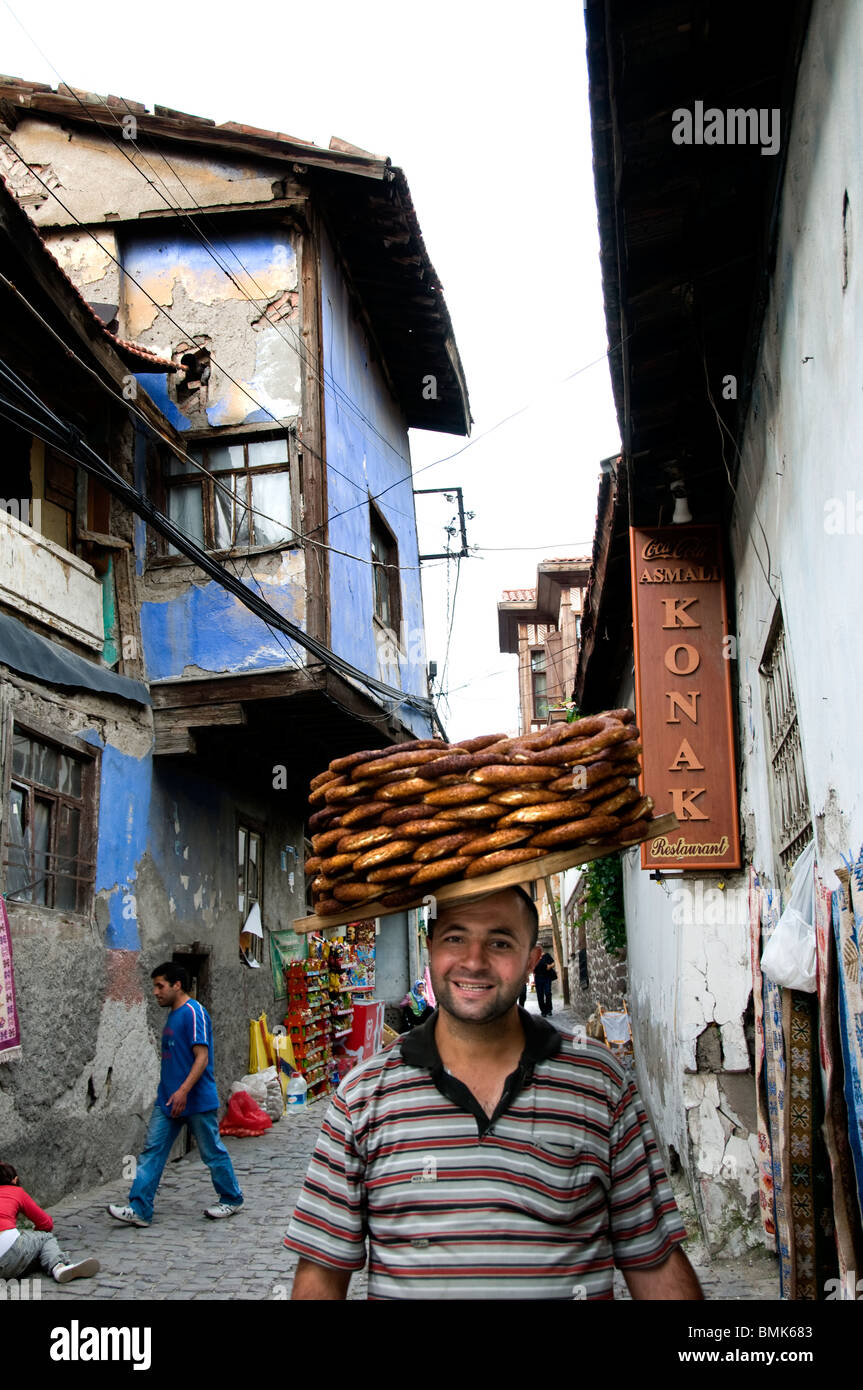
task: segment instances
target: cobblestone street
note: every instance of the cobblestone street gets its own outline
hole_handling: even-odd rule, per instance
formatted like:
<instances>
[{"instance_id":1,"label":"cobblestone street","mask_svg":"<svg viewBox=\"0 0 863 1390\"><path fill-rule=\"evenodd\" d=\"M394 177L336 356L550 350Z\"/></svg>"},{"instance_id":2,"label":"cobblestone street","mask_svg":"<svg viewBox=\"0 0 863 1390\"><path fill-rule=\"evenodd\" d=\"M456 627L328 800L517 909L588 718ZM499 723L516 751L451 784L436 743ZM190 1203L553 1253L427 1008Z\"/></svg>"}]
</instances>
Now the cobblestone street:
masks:
<instances>
[{"instance_id":1,"label":"cobblestone street","mask_svg":"<svg viewBox=\"0 0 863 1390\"><path fill-rule=\"evenodd\" d=\"M210 1221L202 1213L214 1199L209 1173L195 1153L168 1165L163 1178L150 1228L130 1228L113 1221L106 1212L108 1202L125 1202L129 1183L121 1180L66 1198L51 1208L58 1239L73 1260L92 1254L102 1262L100 1275L61 1287L43 1277L40 1290L42 1300L165 1300L288 1299L296 1258L282 1243L326 1105L321 1101L304 1111L284 1118L259 1139L228 1138L226 1142L245 1196L245 1211L230 1220ZM686 1248L710 1300L761 1300L779 1298L776 1258L759 1250L733 1260L710 1261L700 1240L688 1193L678 1194L690 1236ZM564 1031L582 1027L574 1013L564 1008L555 996L553 1022ZM366 1271L352 1277L349 1298L366 1298ZM616 1275L616 1298L629 1298L621 1276ZM527 1007L537 1012L532 994Z\"/></svg>"}]
</instances>

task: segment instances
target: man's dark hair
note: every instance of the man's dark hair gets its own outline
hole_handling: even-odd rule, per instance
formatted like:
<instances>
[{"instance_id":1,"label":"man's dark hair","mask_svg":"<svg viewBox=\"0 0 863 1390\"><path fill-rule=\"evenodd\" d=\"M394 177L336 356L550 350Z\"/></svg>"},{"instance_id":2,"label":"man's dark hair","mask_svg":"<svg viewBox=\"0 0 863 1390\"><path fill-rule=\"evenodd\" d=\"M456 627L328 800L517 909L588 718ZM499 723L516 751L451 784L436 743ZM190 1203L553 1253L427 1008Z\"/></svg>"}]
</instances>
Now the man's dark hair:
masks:
<instances>
[{"instance_id":1,"label":"man's dark hair","mask_svg":"<svg viewBox=\"0 0 863 1390\"><path fill-rule=\"evenodd\" d=\"M156 967L151 973L151 979L155 980L158 976L164 978L170 986L178 984L184 992L188 992L190 983L190 975L185 967L173 961L168 961Z\"/></svg>"},{"instance_id":2,"label":"man's dark hair","mask_svg":"<svg viewBox=\"0 0 863 1390\"><path fill-rule=\"evenodd\" d=\"M525 910L525 916L531 935L530 945L532 949L537 943L539 931L539 917L536 905L528 893L519 885L515 885L498 891L505 892L512 892L518 895L521 900ZM433 934L436 919L431 916L427 929L429 937ZM441 904L442 909L450 904Z\"/></svg>"},{"instance_id":3,"label":"man's dark hair","mask_svg":"<svg viewBox=\"0 0 863 1390\"><path fill-rule=\"evenodd\" d=\"M14 1185L15 1180L18 1176L16 1169L10 1164L4 1162L0 1162L0 1186L9 1185Z\"/></svg>"}]
</instances>

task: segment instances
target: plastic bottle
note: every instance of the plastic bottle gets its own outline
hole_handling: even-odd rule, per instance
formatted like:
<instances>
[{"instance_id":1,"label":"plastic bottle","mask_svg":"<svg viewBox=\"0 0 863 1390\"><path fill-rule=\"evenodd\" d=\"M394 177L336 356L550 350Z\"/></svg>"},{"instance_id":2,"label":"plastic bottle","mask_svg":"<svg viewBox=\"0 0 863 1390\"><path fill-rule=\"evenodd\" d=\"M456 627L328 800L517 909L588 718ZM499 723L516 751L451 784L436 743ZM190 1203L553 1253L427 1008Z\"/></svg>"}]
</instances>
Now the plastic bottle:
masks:
<instances>
[{"instance_id":1,"label":"plastic bottle","mask_svg":"<svg viewBox=\"0 0 863 1390\"><path fill-rule=\"evenodd\" d=\"M286 1090L286 1115L307 1105L307 1094L308 1084L300 1073L296 1072L290 1077Z\"/></svg>"}]
</instances>

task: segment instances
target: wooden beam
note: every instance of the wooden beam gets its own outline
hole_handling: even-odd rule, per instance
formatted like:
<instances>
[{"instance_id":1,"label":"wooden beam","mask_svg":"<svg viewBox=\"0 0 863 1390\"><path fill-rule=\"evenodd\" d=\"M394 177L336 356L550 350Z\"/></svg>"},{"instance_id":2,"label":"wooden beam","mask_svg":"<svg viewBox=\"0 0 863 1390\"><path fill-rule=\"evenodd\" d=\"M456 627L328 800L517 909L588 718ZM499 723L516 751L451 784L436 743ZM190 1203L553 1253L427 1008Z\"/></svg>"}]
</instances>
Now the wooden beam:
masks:
<instances>
[{"instance_id":1,"label":"wooden beam","mask_svg":"<svg viewBox=\"0 0 863 1390\"><path fill-rule=\"evenodd\" d=\"M261 673L152 683L150 689L154 709L187 709L214 702L220 704L281 698L320 690L323 685L323 667L315 666L299 671L292 669Z\"/></svg>"},{"instance_id":2,"label":"wooden beam","mask_svg":"<svg viewBox=\"0 0 863 1390\"><path fill-rule=\"evenodd\" d=\"M343 912L329 916L314 915L294 920L293 928L297 933L304 934L355 921L390 915L417 907L431 900L438 904L462 900L497 891L541 878L613 853L658 835L670 833L680 825L675 815L669 814L650 821L648 832L627 844L607 842L577 846L545 855L533 861L523 862L496 873L418 890L416 900L395 908L388 908L378 900L354 905Z\"/></svg>"},{"instance_id":3,"label":"wooden beam","mask_svg":"<svg viewBox=\"0 0 863 1390\"><path fill-rule=\"evenodd\" d=\"M172 730L186 730L200 727L241 725L246 723L246 713L242 704L238 703L206 704L205 705L180 711L165 709L154 710L154 722L157 735L161 732L167 733Z\"/></svg>"},{"instance_id":4,"label":"wooden beam","mask_svg":"<svg viewBox=\"0 0 863 1390\"><path fill-rule=\"evenodd\" d=\"M196 754L196 743L188 729L177 729L161 732L157 729L154 750L154 756Z\"/></svg>"}]
</instances>

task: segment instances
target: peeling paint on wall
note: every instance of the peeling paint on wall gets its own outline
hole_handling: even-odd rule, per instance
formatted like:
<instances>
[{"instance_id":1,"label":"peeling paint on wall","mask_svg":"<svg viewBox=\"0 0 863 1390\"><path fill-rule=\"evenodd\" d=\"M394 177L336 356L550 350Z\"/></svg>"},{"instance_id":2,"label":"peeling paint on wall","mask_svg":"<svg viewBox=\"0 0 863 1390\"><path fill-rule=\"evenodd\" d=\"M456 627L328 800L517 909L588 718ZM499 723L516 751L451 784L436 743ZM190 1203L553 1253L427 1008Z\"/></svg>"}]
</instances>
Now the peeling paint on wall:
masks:
<instances>
[{"instance_id":1,"label":"peeling paint on wall","mask_svg":"<svg viewBox=\"0 0 863 1390\"><path fill-rule=\"evenodd\" d=\"M141 628L149 679L158 680L189 674L192 668L201 672L247 671L304 664L304 651L283 634L273 632L231 594L213 581L202 586L190 585L182 594L160 602L150 601L141 605ZM304 621L304 601L302 559L292 562L299 568L293 573L287 551L276 581L257 579L249 586L287 618L301 626Z\"/></svg>"}]
</instances>

